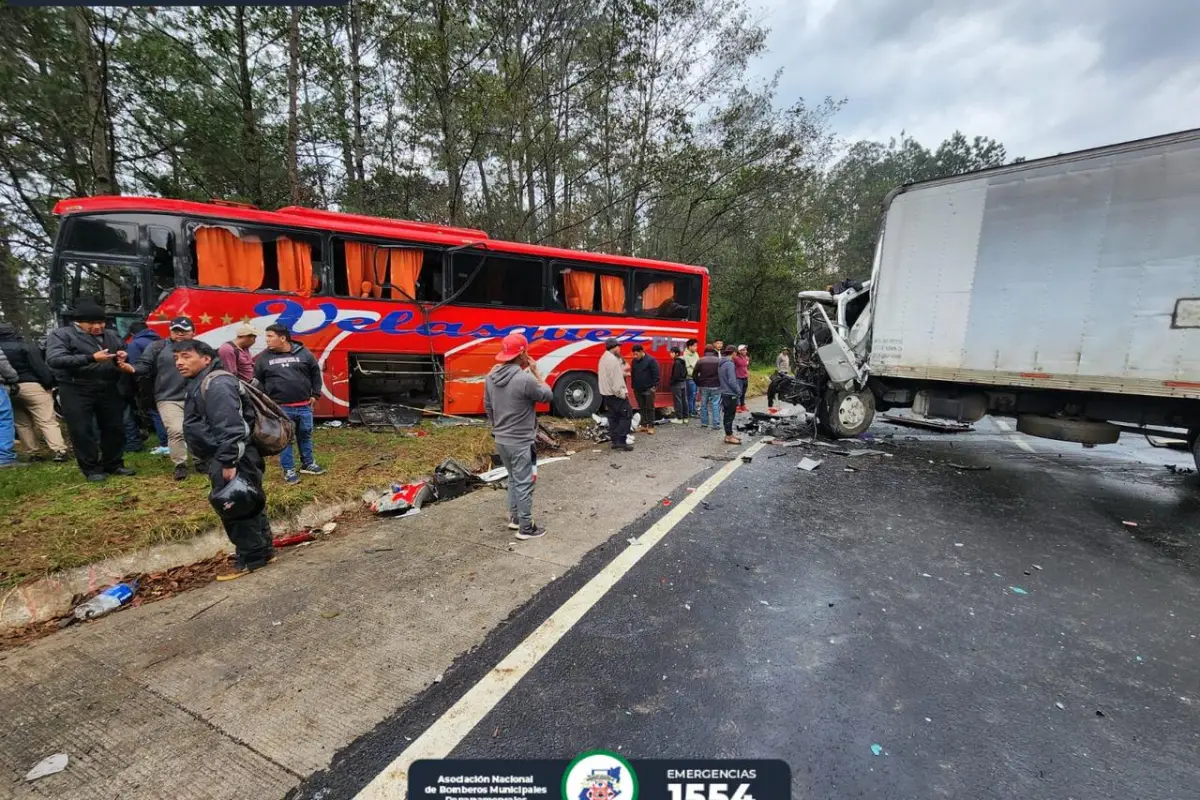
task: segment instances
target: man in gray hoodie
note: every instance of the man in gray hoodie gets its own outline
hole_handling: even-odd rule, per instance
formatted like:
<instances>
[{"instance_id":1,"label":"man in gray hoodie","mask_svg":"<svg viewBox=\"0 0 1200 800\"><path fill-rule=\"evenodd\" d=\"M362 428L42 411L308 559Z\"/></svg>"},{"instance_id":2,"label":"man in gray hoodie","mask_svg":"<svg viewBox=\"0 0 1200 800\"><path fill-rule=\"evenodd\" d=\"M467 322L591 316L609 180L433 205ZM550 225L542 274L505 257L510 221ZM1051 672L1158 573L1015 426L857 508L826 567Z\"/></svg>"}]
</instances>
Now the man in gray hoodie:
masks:
<instances>
[{"instance_id":1,"label":"man in gray hoodie","mask_svg":"<svg viewBox=\"0 0 1200 800\"><path fill-rule=\"evenodd\" d=\"M528 341L523 335L514 333L504 337L501 350L495 359L499 362L489 373L485 381L485 408L502 464L508 471L509 528L517 530L516 539L526 540L545 536L545 529L534 524L532 517L534 477L532 452L536 436L536 404L551 402L553 393L537 371L536 366L527 353Z\"/></svg>"}]
</instances>

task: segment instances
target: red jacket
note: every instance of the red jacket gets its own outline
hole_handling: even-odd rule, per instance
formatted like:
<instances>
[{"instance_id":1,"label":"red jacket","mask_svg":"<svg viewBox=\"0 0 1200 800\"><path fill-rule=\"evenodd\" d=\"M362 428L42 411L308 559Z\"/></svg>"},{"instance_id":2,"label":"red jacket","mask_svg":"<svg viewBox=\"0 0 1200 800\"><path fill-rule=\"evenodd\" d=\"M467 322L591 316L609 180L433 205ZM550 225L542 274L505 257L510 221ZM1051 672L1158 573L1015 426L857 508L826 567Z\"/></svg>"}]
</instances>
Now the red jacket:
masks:
<instances>
[{"instance_id":1,"label":"red jacket","mask_svg":"<svg viewBox=\"0 0 1200 800\"><path fill-rule=\"evenodd\" d=\"M225 370L238 376L242 380L248 382L254 380L254 360L249 352L238 347L232 342L227 342L218 348L218 355L222 365Z\"/></svg>"}]
</instances>

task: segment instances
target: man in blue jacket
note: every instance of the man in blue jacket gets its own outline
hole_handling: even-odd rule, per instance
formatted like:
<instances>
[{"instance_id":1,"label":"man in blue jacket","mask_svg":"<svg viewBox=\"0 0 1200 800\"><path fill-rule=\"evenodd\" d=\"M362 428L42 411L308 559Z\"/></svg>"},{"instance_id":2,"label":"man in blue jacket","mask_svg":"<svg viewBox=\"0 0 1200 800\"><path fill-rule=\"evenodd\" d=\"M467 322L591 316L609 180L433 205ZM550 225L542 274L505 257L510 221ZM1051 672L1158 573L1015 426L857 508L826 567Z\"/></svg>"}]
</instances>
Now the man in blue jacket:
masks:
<instances>
[{"instance_id":1,"label":"man in blue jacket","mask_svg":"<svg viewBox=\"0 0 1200 800\"><path fill-rule=\"evenodd\" d=\"M321 369L313 354L300 343L293 340L287 327L277 323L266 327L266 349L255 359L255 379L265 393L279 405L295 425L296 447L299 451L301 460L300 474L321 475L326 472L315 460L313 449L313 423L312 406L320 396L323 387ZM299 483L292 447L290 444L280 455L280 464L288 484Z\"/></svg>"},{"instance_id":2,"label":"man in blue jacket","mask_svg":"<svg viewBox=\"0 0 1200 800\"><path fill-rule=\"evenodd\" d=\"M726 346L718 368L725 437L725 443L733 445L741 445L741 440L733 434L733 423L735 418L742 389L736 373L736 363L732 360L736 350L731 346Z\"/></svg>"}]
</instances>

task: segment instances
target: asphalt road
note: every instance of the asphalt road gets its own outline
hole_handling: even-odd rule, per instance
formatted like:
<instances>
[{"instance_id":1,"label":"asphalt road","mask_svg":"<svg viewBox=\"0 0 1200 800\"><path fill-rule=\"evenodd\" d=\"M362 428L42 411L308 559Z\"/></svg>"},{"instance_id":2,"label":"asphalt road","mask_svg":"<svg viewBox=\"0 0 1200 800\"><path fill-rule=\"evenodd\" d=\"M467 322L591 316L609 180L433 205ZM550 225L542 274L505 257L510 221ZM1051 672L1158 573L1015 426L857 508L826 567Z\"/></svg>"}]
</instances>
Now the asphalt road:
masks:
<instances>
[{"instance_id":1,"label":"asphalt road","mask_svg":"<svg viewBox=\"0 0 1200 800\"><path fill-rule=\"evenodd\" d=\"M593 747L638 757L781 757L792 765L794 798L1200 798L1200 480L1167 472L1165 464L1190 465L1190 457L1128 437L1116 448L1093 450L1018 436L987 419L975 433L947 436L877 425L875 447L893 455L841 456L826 448L763 448L652 549L453 750L454 758L569 757ZM312 776L295 797L350 798L611 556L612 546L557 582L431 690L340 754L329 771ZM802 454L825 460L814 473L795 468ZM620 536L636 534L654 520L648 517Z\"/></svg>"}]
</instances>

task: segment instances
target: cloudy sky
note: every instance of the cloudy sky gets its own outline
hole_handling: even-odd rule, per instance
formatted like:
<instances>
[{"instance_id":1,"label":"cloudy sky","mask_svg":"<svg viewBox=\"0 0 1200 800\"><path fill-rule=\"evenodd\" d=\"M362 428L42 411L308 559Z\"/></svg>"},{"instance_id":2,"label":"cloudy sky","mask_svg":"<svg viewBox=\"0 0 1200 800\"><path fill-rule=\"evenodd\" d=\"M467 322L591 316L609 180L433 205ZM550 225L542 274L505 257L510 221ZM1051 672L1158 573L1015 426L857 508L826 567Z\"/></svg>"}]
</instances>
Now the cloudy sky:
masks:
<instances>
[{"instance_id":1,"label":"cloudy sky","mask_svg":"<svg viewBox=\"0 0 1200 800\"><path fill-rule=\"evenodd\" d=\"M970 136L987 135L1004 142L1010 156L1036 157L1200 126L1200 6L1193 0L759 0L763 22L771 28L767 55L755 67L766 77L781 68L779 101L787 103L801 96L812 104L828 95L849 101L833 122L839 136L887 139L903 130L932 147L958 128Z\"/></svg>"}]
</instances>

